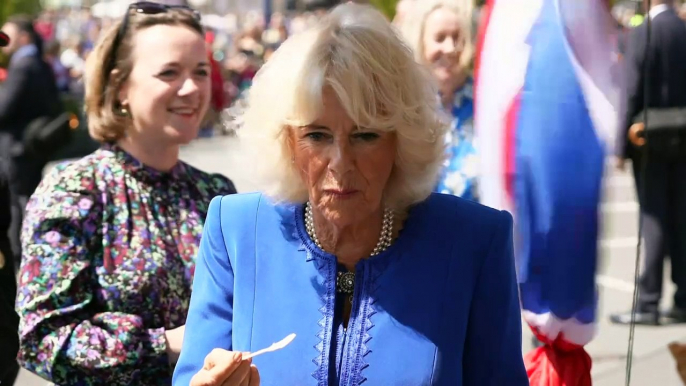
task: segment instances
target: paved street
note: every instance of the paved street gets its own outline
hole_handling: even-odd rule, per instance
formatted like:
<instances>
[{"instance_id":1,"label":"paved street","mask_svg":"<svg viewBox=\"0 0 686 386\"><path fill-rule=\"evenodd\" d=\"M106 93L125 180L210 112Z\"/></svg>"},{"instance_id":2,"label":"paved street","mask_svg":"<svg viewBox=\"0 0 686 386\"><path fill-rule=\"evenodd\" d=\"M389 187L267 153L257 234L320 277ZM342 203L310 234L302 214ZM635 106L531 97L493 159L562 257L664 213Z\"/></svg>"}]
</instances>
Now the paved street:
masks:
<instances>
[{"instance_id":1,"label":"paved street","mask_svg":"<svg viewBox=\"0 0 686 386\"><path fill-rule=\"evenodd\" d=\"M629 332L629 328L610 325L607 318L610 313L630 309L632 300L634 263L637 228L637 210L633 182L628 172L623 174L610 169L606 182L606 193L603 208L602 260L598 277L600 292L599 330L596 338L587 348L593 359L593 378L595 386L624 386L625 366ZM677 340L686 340L686 326L667 326L663 327L636 327L633 368L631 385L680 386L674 363L666 347L669 342ZM196 141L182 150L182 159L204 170L225 174L233 180L240 192L252 191L255 186L246 169L242 168L236 156L237 140L223 137ZM28 386L42 386L46 384L30 374L23 372L15 385ZM667 269L665 273L665 307L669 306L673 290ZM530 333L524 328L524 352L530 349Z\"/></svg>"}]
</instances>

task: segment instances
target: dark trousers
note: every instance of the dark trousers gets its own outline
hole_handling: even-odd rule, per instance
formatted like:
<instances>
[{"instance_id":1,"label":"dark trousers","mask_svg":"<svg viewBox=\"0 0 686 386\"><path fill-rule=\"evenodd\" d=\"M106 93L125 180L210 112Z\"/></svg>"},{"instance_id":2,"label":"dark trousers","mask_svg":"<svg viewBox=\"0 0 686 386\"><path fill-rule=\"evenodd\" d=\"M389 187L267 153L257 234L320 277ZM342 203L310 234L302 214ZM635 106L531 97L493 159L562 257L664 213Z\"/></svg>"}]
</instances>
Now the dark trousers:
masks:
<instances>
[{"instance_id":1,"label":"dark trousers","mask_svg":"<svg viewBox=\"0 0 686 386\"><path fill-rule=\"evenodd\" d=\"M8 229L11 225L12 215L11 195L8 174L8 162L7 158L0 157L0 254L2 254L2 263L0 267L0 386L12 385L16 377L18 370L16 359L19 344L18 335L19 318L13 309L17 290L15 257L8 235Z\"/></svg>"},{"instance_id":2,"label":"dark trousers","mask_svg":"<svg viewBox=\"0 0 686 386\"><path fill-rule=\"evenodd\" d=\"M17 289L14 262L12 258L8 240L4 237L0 237L0 252L5 256L4 260L5 264L0 270L0 381L0 385L12 385L19 369L16 359L19 346L18 334L19 322L19 318L14 309L15 298Z\"/></svg>"},{"instance_id":3,"label":"dark trousers","mask_svg":"<svg viewBox=\"0 0 686 386\"><path fill-rule=\"evenodd\" d=\"M8 233L11 251L11 258L13 261L13 266L16 274L20 268L21 260L21 232L24 215L27 202L30 196L17 194L13 192L10 196L10 209L12 217Z\"/></svg>"},{"instance_id":4,"label":"dark trousers","mask_svg":"<svg viewBox=\"0 0 686 386\"><path fill-rule=\"evenodd\" d=\"M639 312L657 312L662 293L664 262L666 256L670 255L672 268L671 277L677 289L674 295L674 306L680 309L686 310L686 159L670 161L654 157L647 158L644 174L640 173L642 159L637 156L634 160L634 173L640 206L645 250L645 258L639 284Z\"/></svg>"},{"instance_id":5,"label":"dark trousers","mask_svg":"<svg viewBox=\"0 0 686 386\"><path fill-rule=\"evenodd\" d=\"M20 239L22 224L24 217L25 208L29 198L33 193L41 181L43 168L46 164L46 160L39 159L35 156L23 153L21 146L18 146L15 138L5 133L0 133L0 157L3 158L1 163L2 173L6 177L10 192L10 203L11 221L9 229L9 237L15 269L18 270L20 266L21 252L21 243Z\"/></svg>"}]
</instances>

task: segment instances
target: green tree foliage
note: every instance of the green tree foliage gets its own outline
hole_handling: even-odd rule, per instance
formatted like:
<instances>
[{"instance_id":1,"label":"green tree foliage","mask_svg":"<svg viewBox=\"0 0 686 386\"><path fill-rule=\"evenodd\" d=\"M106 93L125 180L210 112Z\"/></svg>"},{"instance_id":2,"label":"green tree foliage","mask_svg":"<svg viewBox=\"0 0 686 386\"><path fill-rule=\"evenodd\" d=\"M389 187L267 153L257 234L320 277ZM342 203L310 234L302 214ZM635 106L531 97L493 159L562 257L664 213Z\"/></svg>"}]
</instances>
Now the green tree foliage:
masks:
<instances>
[{"instance_id":1,"label":"green tree foliage","mask_svg":"<svg viewBox=\"0 0 686 386\"><path fill-rule=\"evenodd\" d=\"M384 13L388 18L392 20L395 15L396 6L399 0L370 0L370 3L376 7ZM485 4L486 0L474 0L475 5L480 6ZM413 0L416 1L422 1L420 0Z\"/></svg>"},{"instance_id":2,"label":"green tree foliage","mask_svg":"<svg viewBox=\"0 0 686 386\"><path fill-rule=\"evenodd\" d=\"M383 14L384 13L391 21L395 15L396 6L399 0L371 0L370 3L380 10Z\"/></svg>"},{"instance_id":3,"label":"green tree foliage","mask_svg":"<svg viewBox=\"0 0 686 386\"><path fill-rule=\"evenodd\" d=\"M40 0L0 0L0 25L4 24L8 17L15 14L22 14L35 15L39 12L41 7Z\"/></svg>"},{"instance_id":4,"label":"green tree foliage","mask_svg":"<svg viewBox=\"0 0 686 386\"><path fill-rule=\"evenodd\" d=\"M41 7L40 0L0 0L0 27L2 27L7 19L11 16L17 14L22 14L35 15L39 12ZM5 65L7 59L0 52L0 66Z\"/></svg>"}]
</instances>

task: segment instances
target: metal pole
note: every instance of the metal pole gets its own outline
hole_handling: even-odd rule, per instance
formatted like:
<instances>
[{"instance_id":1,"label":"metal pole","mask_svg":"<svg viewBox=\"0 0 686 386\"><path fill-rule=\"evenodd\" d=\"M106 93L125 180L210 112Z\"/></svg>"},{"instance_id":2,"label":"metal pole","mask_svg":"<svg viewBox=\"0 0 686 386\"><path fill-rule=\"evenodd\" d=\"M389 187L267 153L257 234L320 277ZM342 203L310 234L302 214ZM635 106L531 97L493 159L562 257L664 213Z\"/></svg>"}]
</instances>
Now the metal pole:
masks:
<instances>
[{"instance_id":1,"label":"metal pole","mask_svg":"<svg viewBox=\"0 0 686 386\"><path fill-rule=\"evenodd\" d=\"M269 28L268 27L272 13L273 6L272 1L274 0L264 0L264 16L265 28Z\"/></svg>"}]
</instances>

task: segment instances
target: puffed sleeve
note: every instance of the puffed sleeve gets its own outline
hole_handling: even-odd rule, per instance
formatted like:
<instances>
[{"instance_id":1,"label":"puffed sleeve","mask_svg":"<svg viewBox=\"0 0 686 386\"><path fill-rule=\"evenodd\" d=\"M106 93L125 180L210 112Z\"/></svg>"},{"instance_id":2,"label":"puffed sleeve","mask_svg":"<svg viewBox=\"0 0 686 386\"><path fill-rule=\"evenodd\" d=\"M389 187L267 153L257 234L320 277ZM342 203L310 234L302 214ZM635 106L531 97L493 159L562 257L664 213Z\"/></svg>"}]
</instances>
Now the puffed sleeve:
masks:
<instances>
[{"instance_id":1,"label":"puffed sleeve","mask_svg":"<svg viewBox=\"0 0 686 386\"><path fill-rule=\"evenodd\" d=\"M20 350L18 359L23 367L59 385L110 385L139 384L136 380L160 378L169 381L171 373L166 354L166 341L163 329L145 329L141 316L116 312L105 312L97 302L100 289L93 261L96 256L102 255L102 242L101 231L103 211L97 192L83 188L87 181L71 169L60 170L46 177L28 203L22 235L23 256L16 307L20 317Z\"/></svg>"},{"instance_id":2,"label":"puffed sleeve","mask_svg":"<svg viewBox=\"0 0 686 386\"><path fill-rule=\"evenodd\" d=\"M175 368L173 380L173 385L188 386L193 376L203 368L205 358L213 349L218 348L231 350L232 335L234 274L224 242L221 227L221 203L222 197L215 197L210 204L197 258L195 274L189 312L186 323L182 352Z\"/></svg>"},{"instance_id":3,"label":"puffed sleeve","mask_svg":"<svg viewBox=\"0 0 686 386\"><path fill-rule=\"evenodd\" d=\"M529 386L522 354L521 321L518 291L515 272L513 248L513 220L510 214L503 211L498 214L498 222L488 254L483 262L477 281L470 311L463 363L464 375L464 386Z\"/></svg>"}]
</instances>

